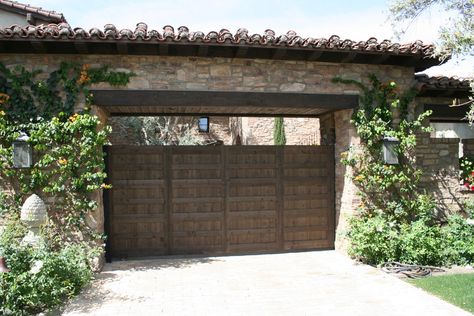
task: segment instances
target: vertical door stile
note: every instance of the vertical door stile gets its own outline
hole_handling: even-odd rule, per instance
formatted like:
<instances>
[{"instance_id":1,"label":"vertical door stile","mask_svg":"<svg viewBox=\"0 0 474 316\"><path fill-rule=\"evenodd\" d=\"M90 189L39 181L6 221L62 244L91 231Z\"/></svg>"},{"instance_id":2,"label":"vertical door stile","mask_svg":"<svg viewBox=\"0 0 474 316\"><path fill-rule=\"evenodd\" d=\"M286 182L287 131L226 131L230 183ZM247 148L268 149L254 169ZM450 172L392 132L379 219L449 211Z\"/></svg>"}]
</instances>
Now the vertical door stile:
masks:
<instances>
[{"instance_id":1,"label":"vertical door stile","mask_svg":"<svg viewBox=\"0 0 474 316\"><path fill-rule=\"evenodd\" d=\"M166 222L166 234L165 232L167 243L167 253L171 255L173 241L172 230L172 178L172 152L170 146L165 146L163 149L164 168L163 172L165 187L165 196Z\"/></svg>"},{"instance_id":2,"label":"vertical door stile","mask_svg":"<svg viewBox=\"0 0 474 316\"><path fill-rule=\"evenodd\" d=\"M228 157L229 147L221 146L221 159L222 175L224 190L224 198L223 203L224 203L223 226L222 228L223 232L223 244L224 252L227 253L229 248L228 231L229 203L228 194L229 196L229 185L228 162Z\"/></svg>"},{"instance_id":3,"label":"vertical door stile","mask_svg":"<svg viewBox=\"0 0 474 316\"><path fill-rule=\"evenodd\" d=\"M276 149L276 181L277 189L276 187L277 201L276 208L277 214L277 224L276 228L277 234L277 239L278 249L284 250L284 216L283 212L284 208L283 204L284 194L284 169L283 171L284 165L284 147L279 145Z\"/></svg>"}]
</instances>

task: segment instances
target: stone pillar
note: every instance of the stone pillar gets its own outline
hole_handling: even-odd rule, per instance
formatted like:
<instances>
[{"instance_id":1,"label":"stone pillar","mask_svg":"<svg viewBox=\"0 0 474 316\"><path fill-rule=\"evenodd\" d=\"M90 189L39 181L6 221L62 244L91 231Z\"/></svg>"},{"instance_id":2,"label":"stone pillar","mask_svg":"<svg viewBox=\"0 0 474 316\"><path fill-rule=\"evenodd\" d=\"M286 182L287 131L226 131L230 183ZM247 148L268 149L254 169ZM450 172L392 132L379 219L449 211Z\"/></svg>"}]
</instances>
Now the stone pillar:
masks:
<instances>
[{"instance_id":1,"label":"stone pillar","mask_svg":"<svg viewBox=\"0 0 474 316\"><path fill-rule=\"evenodd\" d=\"M352 170L344 165L340 162L342 153L347 151L352 147L360 145L360 139L352 123L350 122L353 110L342 110L334 113L335 131L335 197L336 201L335 205L336 217L336 236L335 247L339 250L346 251L348 245L346 235L348 231L348 225L347 221L350 216L353 215L357 207L360 202L360 198L357 194L358 190L354 183L351 181Z\"/></svg>"},{"instance_id":2,"label":"stone pillar","mask_svg":"<svg viewBox=\"0 0 474 316\"><path fill-rule=\"evenodd\" d=\"M89 227L99 233L104 233L104 208L103 193L103 189L101 189L92 194L92 199L97 202L97 207L90 215L86 220ZM100 129L107 125L109 113L100 107L95 105L93 105L91 109L91 114L96 115L99 119L101 123L99 127ZM105 262L105 257L103 253L100 257L94 258L93 263L93 269L98 272L103 266Z\"/></svg>"},{"instance_id":3,"label":"stone pillar","mask_svg":"<svg viewBox=\"0 0 474 316\"><path fill-rule=\"evenodd\" d=\"M100 127L103 128L107 123L109 115L109 113L105 110L99 106L95 105L92 105L91 109L91 113L92 115L96 115L99 119L101 123Z\"/></svg>"},{"instance_id":4,"label":"stone pillar","mask_svg":"<svg viewBox=\"0 0 474 316\"><path fill-rule=\"evenodd\" d=\"M320 144L323 145L334 145L335 141L335 127L334 114L332 113L328 113L330 114L325 114L321 116L319 120L320 138Z\"/></svg>"}]
</instances>

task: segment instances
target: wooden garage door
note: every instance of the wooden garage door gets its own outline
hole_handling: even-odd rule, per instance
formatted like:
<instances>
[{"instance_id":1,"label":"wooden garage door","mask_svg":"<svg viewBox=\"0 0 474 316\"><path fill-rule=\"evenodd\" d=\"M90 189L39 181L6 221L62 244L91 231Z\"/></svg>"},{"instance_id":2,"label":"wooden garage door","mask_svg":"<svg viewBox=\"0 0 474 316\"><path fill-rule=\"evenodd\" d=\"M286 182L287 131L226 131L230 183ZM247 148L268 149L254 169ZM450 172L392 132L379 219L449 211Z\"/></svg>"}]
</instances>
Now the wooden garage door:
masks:
<instances>
[{"instance_id":1,"label":"wooden garage door","mask_svg":"<svg viewBox=\"0 0 474 316\"><path fill-rule=\"evenodd\" d=\"M195 147L129 146L112 146L107 148L109 177L113 187L108 194L108 248L112 257L137 257L170 254L187 254L202 253L206 254L239 253L332 248L334 244L334 179L333 146L243 146Z\"/></svg>"}]
</instances>

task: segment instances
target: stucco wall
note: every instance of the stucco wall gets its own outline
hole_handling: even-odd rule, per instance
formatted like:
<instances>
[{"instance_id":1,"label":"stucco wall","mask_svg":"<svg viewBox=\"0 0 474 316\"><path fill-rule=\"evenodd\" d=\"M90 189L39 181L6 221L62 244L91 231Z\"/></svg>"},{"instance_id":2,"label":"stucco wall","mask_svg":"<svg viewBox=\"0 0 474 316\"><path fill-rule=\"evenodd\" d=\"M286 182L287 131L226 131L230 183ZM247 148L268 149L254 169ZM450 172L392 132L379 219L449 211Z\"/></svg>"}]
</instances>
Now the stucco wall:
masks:
<instances>
[{"instance_id":1,"label":"stucco wall","mask_svg":"<svg viewBox=\"0 0 474 316\"><path fill-rule=\"evenodd\" d=\"M5 28L15 24L20 25L28 25L27 21L26 20L26 16L10 12L5 12L7 11L0 10L0 27Z\"/></svg>"}]
</instances>

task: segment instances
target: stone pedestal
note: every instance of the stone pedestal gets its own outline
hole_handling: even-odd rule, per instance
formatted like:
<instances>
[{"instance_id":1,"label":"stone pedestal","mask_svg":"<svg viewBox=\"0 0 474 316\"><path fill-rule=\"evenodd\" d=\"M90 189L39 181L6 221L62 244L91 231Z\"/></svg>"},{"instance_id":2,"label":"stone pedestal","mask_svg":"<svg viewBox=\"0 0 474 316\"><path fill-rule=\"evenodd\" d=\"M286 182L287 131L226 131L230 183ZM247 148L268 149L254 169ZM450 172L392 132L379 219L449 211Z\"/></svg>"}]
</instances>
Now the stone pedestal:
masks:
<instances>
[{"instance_id":1,"label":"stone pedestal","mask_svg":"<svg viewBox=\"0 0 474 316\"><path fill-rule=\"evenodd\" d=\"M41 198L35 194L33 194L25 201L21 209L21 215L20 220L26 225L28 229L28 233L23 239L23 243L36 247L42 243L42 239L39 234L40 226L46 223L47 219L47 213L45 204Z\"/></svg>"}]
</instances>

